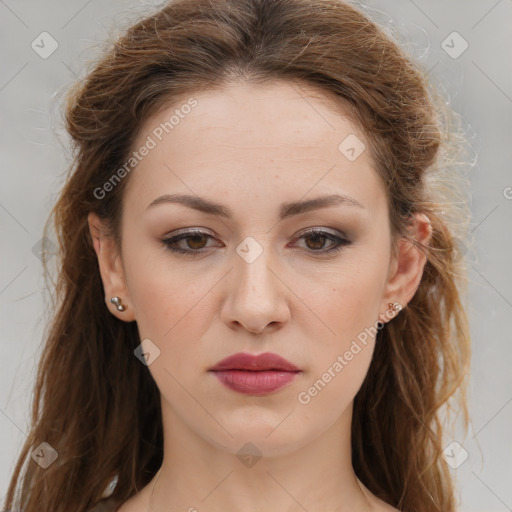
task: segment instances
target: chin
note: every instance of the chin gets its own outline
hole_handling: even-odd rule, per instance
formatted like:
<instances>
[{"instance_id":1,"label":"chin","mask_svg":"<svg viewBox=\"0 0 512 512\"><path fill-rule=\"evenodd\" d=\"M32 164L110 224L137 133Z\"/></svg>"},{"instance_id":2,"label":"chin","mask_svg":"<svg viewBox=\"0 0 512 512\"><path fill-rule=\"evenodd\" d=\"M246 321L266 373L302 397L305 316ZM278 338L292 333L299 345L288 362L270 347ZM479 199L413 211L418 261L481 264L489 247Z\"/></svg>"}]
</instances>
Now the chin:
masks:
<instances>
[{"instance_id":1,"label":"chin","mask_svg":"<svg viewBox=\"0 0 512 512\"><path fill-rule=\"evenodd\" d=\"M226 428L233 437L227 434L220 436L208 436L207 441L215 447L228 453L242 457L247 454L262 457L275 457L290 454L313 441L320 434L310 430L304 431L294 421L286 425L287 419L280 423L290 411L281 415L280 420L271 423L264 421L254 422L248 425L246 417L243 422L223 422ZM294 415L291 414L289 420Z\"/></svg>"}]
</instances>

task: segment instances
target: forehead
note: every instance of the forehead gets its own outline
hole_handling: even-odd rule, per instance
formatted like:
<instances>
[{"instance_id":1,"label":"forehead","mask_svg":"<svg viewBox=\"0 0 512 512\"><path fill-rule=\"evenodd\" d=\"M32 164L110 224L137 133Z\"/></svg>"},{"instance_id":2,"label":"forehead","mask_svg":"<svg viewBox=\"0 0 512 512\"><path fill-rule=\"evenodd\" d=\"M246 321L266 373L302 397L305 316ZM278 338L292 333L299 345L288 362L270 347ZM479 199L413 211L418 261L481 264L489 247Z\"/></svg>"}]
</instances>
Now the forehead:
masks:
<instances>
[{"instance_id":1,"label":"forehead","mask_svg":"<svg viewBox=\"0 0 512 512\"><path fill-rule=\"evenodd\" d=\"M265 147L292 147L295 151L299 146L309 150L317 148L321 151L328 145L337 147L338 140L345 132L352 133L359 132L339 105L335 113L333 99L313 86L282 80L263 85L254 84L239 80L231 82L220 89L211 90L185 96L146 120L139 133L138 142L142 142L146 135L171 119L173 113L182 114L172 120L173 126L162 134L169 144L177 137L190 145L198 145L204 143L214 143L221 146L228 144L246 149ZM191 108L187 105L192 97L195 101L195 106ZM198 134L203 135L201 139L196 138ZM359 133L360 138L365 136Z\"/></svg>"},{"instance_id":2,"label":"forehead","mask_svg":"<svg viewBox=\"0 0 512 512\"><path fill-rule=\"evenodd\" d=\"M368 150L364 150L365 137L339 106L337 111L330 98L314 87L285 81L279 81L262 86L239 81L217 89L190 95L157 112L142 124L132 150L140 147L151 137L155 145L138 164L132 174L127 194L136 189L138 199L148 204L163 189L179 189L187 193L199 193L207 191L214 194L238 189L245 194L266 194L270 202L271 196L294 193L296 199L311 190L313 195L332 191L337 187L341 193L349 191L371 204L384 194L383 185L374 169ZM346 141L360 153L356 159L347 158Z\"/></svg>"}]
</instances>

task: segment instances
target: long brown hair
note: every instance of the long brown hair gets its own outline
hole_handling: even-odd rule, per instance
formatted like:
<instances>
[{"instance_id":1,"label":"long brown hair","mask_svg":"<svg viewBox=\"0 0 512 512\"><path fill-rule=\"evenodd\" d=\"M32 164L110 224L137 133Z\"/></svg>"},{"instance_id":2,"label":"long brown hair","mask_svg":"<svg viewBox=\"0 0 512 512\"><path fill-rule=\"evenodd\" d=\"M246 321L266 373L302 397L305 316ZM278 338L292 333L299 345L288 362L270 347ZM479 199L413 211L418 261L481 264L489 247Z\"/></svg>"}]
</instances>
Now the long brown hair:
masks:
<instances>
[{"instance_id":1,"label":"long brown hair","mask_svg":"<svg viewBox=\"0 0 512 512\"><path fill-rule=\"evenodd\" d=\"M418 292L399 316L378 331L375 353L365 381L355 399L352 432L353 465L358 478L377 496L405 512L454 512L456 499L450 474L441 454L445 445L443 419L453 398L467 425L466 376L470 358L468 324L464 308L464 261L460 249L452 205L462 203L449 182L456 131L426 75L396 42L360 11L340 0L175 0L127 29L70 92L66 106L66 127L73 140L74 159L64 187L44 230L52 220L59 246L58 277L55 286L55 299L36 380L29 434L14 470L4 506L30 512L83 512L99 502L106 486L117 473L119 480L112 497L121 503L145 486L160 467L164 453L159 391L148 370L132 353L140 343L136 323L121 322L108 311L87 222L87 213L95 212L108 222L113 235L118 237L123 193L129 174L104 195L95 194L129 158L134 140L143 121L165 105L224 84L235 78L263 84L282 79L317 87L356 122L366 136L375 166L387 185L393 235L406 236L411 213L426 213L433 227L432 241L424 250L428 258ZM59 455L45 470L31 458L33 451L44 441Z\"/></svg>"}]
</instances>

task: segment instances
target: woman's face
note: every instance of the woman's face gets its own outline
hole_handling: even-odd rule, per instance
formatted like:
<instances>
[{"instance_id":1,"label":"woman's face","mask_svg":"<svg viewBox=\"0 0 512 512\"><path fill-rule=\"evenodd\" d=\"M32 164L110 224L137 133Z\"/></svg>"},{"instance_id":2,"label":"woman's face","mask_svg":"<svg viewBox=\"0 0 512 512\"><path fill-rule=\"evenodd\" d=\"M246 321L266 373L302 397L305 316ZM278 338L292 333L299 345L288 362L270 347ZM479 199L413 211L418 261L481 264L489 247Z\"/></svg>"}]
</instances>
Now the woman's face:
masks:
<instances>
[{"instance_id":1,"label":"woman's face","mask_svg":"<svg viewBox=\"0 0 512 512\"><path fill-rule=\"evenodd\" d=\"M144 350L151 354L148 367L161 392L164 420L185 428L209 443L235 454L248 441L268 455L290 452L312 441L347 417L351 404L364 379L372 357L378 319L387 320L388 303L397 300L405 304L403 279L398 283L395 261L391 256L391 238L385 186L374 169L362 135L349 120L330 110L320 92L281 81L262 88L239 82L220 91L196 94L146 120L132 149L148 148L130 176L124 198L122 222L122 260L123 284L112 290L129 308L114 315L137 323ZM277 371L268 360L258 372L239 369L240 361L233 363L223 372L210 371L218 362L234 354L277 354L299 368L298 372ZM187 203L169 201L169 196L188 196ZM320 208L313 200L335 198ZM189 232L189 238L166 241Z\"/></svg>"}]
</instances>

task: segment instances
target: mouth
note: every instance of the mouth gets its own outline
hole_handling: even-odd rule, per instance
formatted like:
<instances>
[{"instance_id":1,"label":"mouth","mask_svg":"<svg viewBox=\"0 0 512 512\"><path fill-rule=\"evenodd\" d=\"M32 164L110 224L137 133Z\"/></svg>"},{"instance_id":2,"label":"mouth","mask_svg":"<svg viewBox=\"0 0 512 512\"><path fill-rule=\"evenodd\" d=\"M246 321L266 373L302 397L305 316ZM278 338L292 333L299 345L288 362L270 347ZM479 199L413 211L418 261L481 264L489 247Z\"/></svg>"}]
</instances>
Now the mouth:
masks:
<instances>
[{"instance_id":1,"label":"mouth","mask_svg":"<svg viewBox=\"0 0 512 512\"><path fill-rule=\"evenodd\" d=\"M222 384L233 391L249 395L262 396L280 390L292 382L302 372L298 367L277 354L265 353L256 356L246 353L238 353L224 359L209 369Z\"/></svg>"}]
</instances>

